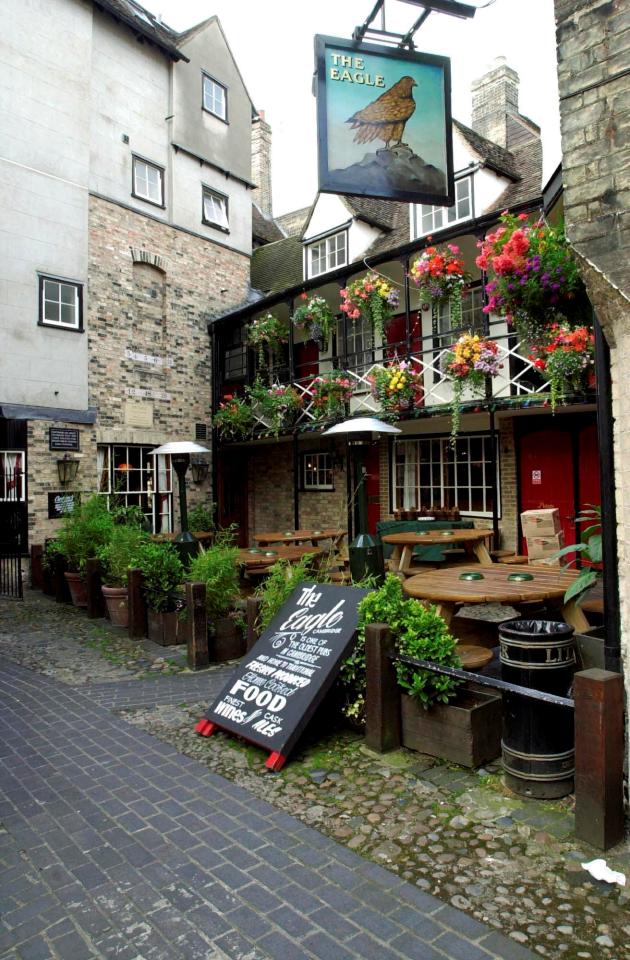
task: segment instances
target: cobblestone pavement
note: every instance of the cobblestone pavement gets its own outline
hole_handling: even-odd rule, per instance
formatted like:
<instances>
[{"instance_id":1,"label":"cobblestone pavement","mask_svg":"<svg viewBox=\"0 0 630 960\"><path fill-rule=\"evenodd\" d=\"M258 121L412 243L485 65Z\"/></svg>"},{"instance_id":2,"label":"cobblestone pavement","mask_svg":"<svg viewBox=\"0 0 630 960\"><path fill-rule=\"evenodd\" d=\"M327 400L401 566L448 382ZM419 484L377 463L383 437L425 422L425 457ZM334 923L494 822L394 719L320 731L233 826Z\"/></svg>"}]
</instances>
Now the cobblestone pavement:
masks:
<instances>
[{"instance_id":1,"label":"cobblestone pavement","mask_svg":"<svg viewBox=\"0 0 630 960\"><path fill-rule=\"evenodd\" d=\"M222 938L209 936L206 954L168 945L181 953L160 953L151 940L143 947L125 933L138 919L112 927L132 951L71 954L67 956L194 957L330 956L401 957L502 957L630 958L630 890L592 881L580 863L601 855L572 839L571 802L550 805L519 799L505 790L493 768L472 773L405 750L380 758L368 752L356 734L334 733L302 746L281 774L265 773L261 752L220 734L208 740L194 736L193 724L225 678L226 666L200 674L148 677L145 665L135 666L133 645L122 660L109 661L104 677L96 660L90 664L88 683L75 690L53 685L80 715L89 699L87 740L79 755L96 782L84 801L98 804L95 816L106 816L115 842L105 841L122 858L106 876L118 917L123 901L142 912L143 931L164 937L158 919L162 909L179 911L185 921L202 906L210 916L208 885L220 890L215 905L235 935L245 937L234 953L210 951ZM54 667L68 683L81 684L86 666L81 653L85 616L30 593L18 619L10 615L15 605L0 603L0 650L42 672L49 669L49 655L37 638L57 634L63 643L53 650ZM259 907L263 932L255 940L251 929L236 922L252 904L241 898L227 911L219 897L231 891L224 874L214 872L202 858L218 857L224 869L236 849L234 866L272 893L270 910ZM171 880L158 884L132 861L133 879L124 880L128 867L119 821L122 816L125 830L157 859L149 866L169 871ZM246 818L242 845L235 825L235 846L217 846L226 814L232 815L230 785L218 773L233 783L238 821L246 804L253 814L261 852L253 846ZM381 885L381 895L390 883L399 909L382 908L355 894L353 874ZM180 763L186 794L158 800L156 791L174 786L168 777L163 785L159 773L163 762L172 770ZM199 817L206 823L197 845L202 859L171 839L185 829L196 836ZM610 865L630 874L630 849L626 843L605 856ZM136 881L150 884L157 898L146 909L132 897ZM103 793L111 777L123 791L128 767L134 794L131 800ZM186 909L173 890L163 893L170 882L186 883L193 900ZM44 875L28 850L19 856L34 878ZM49 756L29 761L30 738L26 750L28 776L51 761ZM75 753L58 760L58 773L71 774L75 768ZM288 899L289 884L300 921L272 898ZM333 950L326 936L316 950L314 932L321 928L339 943ZM53 956L37 946L6 957ZM446 916L461 940L445 939L441 924ZM157 749L157 778L142 782ZM407 917L406 941L395 930L403 908ZM88 886L81 916L90 913L95 895ZM85 859L99 866L99 855L84 847ZM199 884L180 874L184 868L198 872ZM296 837L290 849L279 840L280 833ZM263 830L259 818L273 816L274 826ZM293 945L273 940L282 929ZM138 644L135 657L146 661L147 651ZM104 745L98 741L94 726L105 731ZM82 841L65 838L71 852ZM11 828L0 840L12 846ZM37 811L51 814L48 800ZM329 860L325 867L319 859L322 849ZM100 900L95 909L110 916ZM278 923L283 908L289 924ZM27 673L29 686L41 681ZM131 811L142 823L124 816Z\"/></svg>"}]
</instances>

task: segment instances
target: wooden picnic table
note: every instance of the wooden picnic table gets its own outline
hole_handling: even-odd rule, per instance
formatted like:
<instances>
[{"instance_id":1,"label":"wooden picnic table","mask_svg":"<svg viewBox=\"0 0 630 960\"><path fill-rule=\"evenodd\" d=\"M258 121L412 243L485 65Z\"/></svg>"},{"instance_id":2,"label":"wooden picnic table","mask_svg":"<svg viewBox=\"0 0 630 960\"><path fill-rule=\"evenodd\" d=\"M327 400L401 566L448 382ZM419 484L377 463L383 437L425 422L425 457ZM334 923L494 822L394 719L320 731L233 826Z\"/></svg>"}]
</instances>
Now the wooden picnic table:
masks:
<instances>
[{"instance_id":1,"label":"wooden picnic table","mask_svg":"<svg viewBox=\"0 0 630 960\"><path fill-rule=\"evenodd\" d=\"M276 545L266 550L260 547L260 552L255 553L251 552L251 548L243 548L239 550L237 561L240 565L250 569L259 569L271 566L279 560L298 561L305 556L317 557L323 552L321 547L310 546L306 547L286 545Z\"/></svg>"},{"instance_id":2,"label":"wooden picnic table","mask_svg":"<svg viewBox=\"0 0 630 960\"><path fill-rule=\"evenodd\" d=\"M265 532L254 535L254 539L260 547L281 543L288 544L292 543L297 544L309 542L316 546L322 541L329 539L333 541L333 546L336 550L340 549L347 531L342 528L315 528L312 529L287 530L283 532Z\"/></svg>"},{"instance_id":3,"label":"wooden picnic table","mask_svg":"<svg viewBox=\"0 0 630 960\"><path fill-rule=\"evenodd\" d=\"M493 534L493 530L483 529L450 529L442 530L393 533L381 537L383 543L392 544L394 548L391 557L390 569L395 572L406 571L410 566L414 546L419 545L437 545L447 547L453 546L464 547L468 553L472 553L481 565L486 566L494 565L487 544Z\"/></svg>"},{"instance_id":4,"label":"wooden picnic table","mask_svg":"<svg viewBox=\"0 0 630 960\"><path fill-rule=\"evenodd\" d=\"M454 567L428 571L412 576L403 583L403 590L412 598L431 601L436 604L442 617L449 624L458 605L488 603L516 604L550 600L560 603L563 619L580 632L589 627L588 621L574 599L563 604L564 593L578 575L577 571L567 571L559 569L495 563L480 570L478 565ZM483 575L483 579L463 580L462 575L467 573ZM521 574L533 577L522 581L509 580L508 576Z\"/></svg>"}]
</instances>

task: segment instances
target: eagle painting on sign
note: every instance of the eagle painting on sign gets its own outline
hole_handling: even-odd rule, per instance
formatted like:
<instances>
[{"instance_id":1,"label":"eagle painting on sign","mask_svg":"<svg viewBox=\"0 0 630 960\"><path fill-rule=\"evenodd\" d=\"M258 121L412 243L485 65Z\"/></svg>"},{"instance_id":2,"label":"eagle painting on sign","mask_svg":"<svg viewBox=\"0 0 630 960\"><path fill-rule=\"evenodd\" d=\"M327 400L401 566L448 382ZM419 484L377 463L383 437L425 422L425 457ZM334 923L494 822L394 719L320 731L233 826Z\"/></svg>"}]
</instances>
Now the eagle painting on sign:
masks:
<instances>
[{"instance_id":1,"label":"eagle painting on sign","mask_svg":"<svg viewBox=\"0 0 630 960\"><path fill-rule=\"evenodd\" d=\"M319 163L319 187L321 191L405 201L449 205L453 204L453 180L450 102L450 61L443 57L355 43L319 35L316 40Z\"/></svg>"}]
</instances>

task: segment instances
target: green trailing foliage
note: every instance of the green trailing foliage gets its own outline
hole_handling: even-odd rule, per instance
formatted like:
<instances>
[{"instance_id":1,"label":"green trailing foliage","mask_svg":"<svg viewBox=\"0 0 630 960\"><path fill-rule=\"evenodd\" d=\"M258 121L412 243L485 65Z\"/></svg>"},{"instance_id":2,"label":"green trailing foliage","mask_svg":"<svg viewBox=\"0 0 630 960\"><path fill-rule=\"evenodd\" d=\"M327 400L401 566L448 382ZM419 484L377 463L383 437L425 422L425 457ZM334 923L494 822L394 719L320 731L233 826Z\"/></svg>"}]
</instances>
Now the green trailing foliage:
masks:
<instances>
[{"instance_id":1,"label":"green trailing foliage","mask_svg":"<svg viewBox=\"0 0 630 960\"><path fill-rule=\"evenodd\" d=\"M306 556L297 562L279 561L272 566L268 575L255 591L255 596L261 599L261 603L257 626L260 632L266 629L273 618L287 600L295 588L301 583L306 581L313 582L328 582L328 575L324 572L311 570L311 558Z\"/></svg>"},{"instance_id":2,"label":"green trailing foliage","mask_svg":"<svg viewBox=\"0 0 630 960\"><path fill-rule=\"evenodd\" d=\"M96 494L88 499L76 504L72 512L64 514L55 540L50 542L46 548L45 563L50 566L55 555L64 556L69 570L84 574L87 560L98 556L111 537L114 526L114 518L108 510L106 498Z\"/></svg>"},{"instance_id":3,"label":"green trailing foliage","mask_svg":"<svg viewBox=\"0 0 630 960\"><path fill-rule=\"evenodd\" d=\"M203 549L191 560L186 578L193 582L203 582L206 587L206 607L209 619L214 620L226 616L232 608L239 594L238 548L230 546L223 542L219 542L210 547Z\"/></svg>"},{"instance_id":4,"label":"green trailing foliage","mask_svg":"<svg viewBox=\"0 0 630 960\"><path fill-rule=\"evenodd\" d=\"M99 552L99 558L103 566L103 579L107 586L127 586L127 570L135 565L137 557L141 549L148 541L148 535L141 527L134 525L115 525L112 528L110 537L108 541Z\"/></svg>"},{"instance_id":5,"label":"green trailing foliage","mask_svg":"<svg viewBox=\"0 0 630 960\"><path fill-rule=\"evenodd\" d=\"M142 544L134 559L134 565L141 569L143 574L145 594L149 609L155 612L167 612L175 609L175 603L171 596L184 579L184 569L176 549L171 543L165 543L147 542Z\"/></svg>"},{"instance_id":6,"label":"green trailing foliage","mask_svg":"<svg viewBox=\"0 0 630 960\"><path fill-rule=\"evenodd\" d=\"M210 504L208 507L202 504L198 504L188 511L188 525L190 530L204 532L213 531L215 527L213 516L214 504Z\"/></svg>"},{"instance_id":7,"label":"green trailing foliage","mask_svg":"<svg viewBox=\"0 0 630 960\"><path fill-rule=\"evenodd\" d=\"M365 645L365 630L367 625L374 623L386 623L396 641L399 652L404 655L454 667L462 665L455 651L456 643L445 623L433 607L404 597L401 579L388 573L382 586L368 593L359 606L359 621L355 646L351 654L343 663L340 674L340 681L344 687L346 698L345 715L355 720L362 720L365 706L366 674ZM398 684L425 707L437 702L445 702L456 693L457 680L396 663Z\"/></svg>"}]
</instances>

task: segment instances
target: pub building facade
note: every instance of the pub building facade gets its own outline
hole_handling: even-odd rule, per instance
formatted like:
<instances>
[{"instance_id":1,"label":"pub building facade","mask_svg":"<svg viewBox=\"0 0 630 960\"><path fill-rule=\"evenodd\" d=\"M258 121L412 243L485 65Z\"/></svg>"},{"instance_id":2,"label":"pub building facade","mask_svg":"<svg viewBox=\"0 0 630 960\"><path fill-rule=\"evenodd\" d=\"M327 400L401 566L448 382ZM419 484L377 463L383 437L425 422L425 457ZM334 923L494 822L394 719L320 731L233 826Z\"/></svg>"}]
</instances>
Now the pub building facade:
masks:
<instances>
[{"instance_id":1,"label":"pub building facade","mask_svg":"<svg viewBox=\"0 0 630 960\"><path fill-rule=\"evenodd\" d=\"M348 508L356 481L347 441L322 435L327 423L319 419L311 397L314 380L333 371L342 371L353 388L346 414L377 417L383 413L370 388L370 372L393 359L408 360L421 375L422 400L412 415L401 415L395 422L402 432L393 439L374 441L367 447L368 527L373 533L377 522L418 510L471 519L476 526L495 529L494 548L526 552L518 517L523 510L559 506L565 543L575 542L579 534L575 521L583 504L600 502L594 392L573 396L552 415L548 404L549 388L529 357L530 349L500 317L484 313L484 277L475 262L478 241L496 225L502 210L526 214L532 222L542 214L552 223L562 215L561 171L542 189L542 152L539 127L518 112L518 77L503 60L473 85L472 128L454 121L453 136L456 203L451 209L321 193L311 208L276 220L287 237L258 246L252 258L252 284L261 297L208 324L213 348L213 414L260 378L267 384L291 384L303 401L292 429L270 437L269 422L257 415L252 435L240 441L215 430L215 480L220 523L238 523L243 546L251 542L255 531L348 525L351 536L357 530L353 510ZM452 386L443 369L444 358L461 332L478 331L498 342L503 365L488 394L466 399L456 442L450 443ZM461 319L451 320L450 303L424 304L408 274L414 259L430 244L457 244L473 279L462 300ZM366 273L367 266L398 289L400 303L381 337L368 322L350 320L340 309L340 290ZM305 296L322 296L337 317L327 345L288 321ZM261 366L259 352L248 345L248 326L270 312L288 323L288 340Z\"/></svg>"},{"instance_id":2,"label":"pub building facade","mask_svg":"<svg viewBox=\"0 0 630 960\"><path fill-rule=\"evenodd\" d=\"M177 529L177 505L169 457L153 457L151 450L167 441L191 439L210 446L211 418L209 382L211 365L206 322L248 296L252 242L251 141L257 116L216 16L179 35L136 3L117 0L48 0L36 3L38 30L32 31L33 4L16 6L4 32L6 79L11 87L10 105L0 120L9 163L1 171L10 187L3 212L8 251L0 266L2 349L0 353L0 524L18 524L22 552L56 534L60 515L78 494L98 493L142 508L154 532ZM211 503L211 470L201 481L190 481L189 503Z\"/></svg>"}]
</instances>

